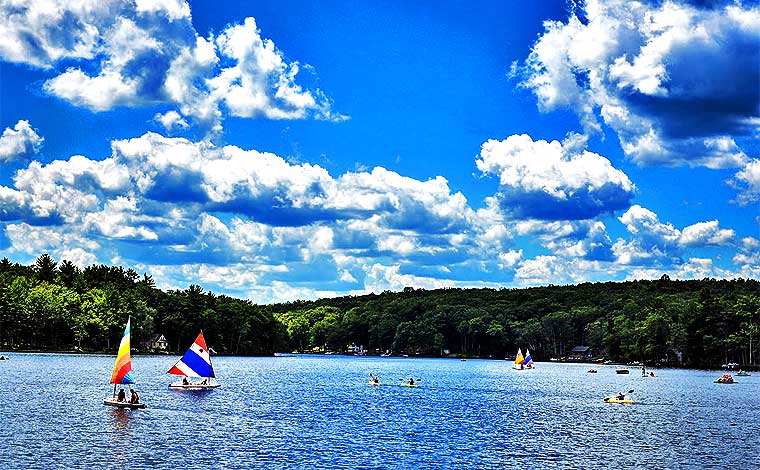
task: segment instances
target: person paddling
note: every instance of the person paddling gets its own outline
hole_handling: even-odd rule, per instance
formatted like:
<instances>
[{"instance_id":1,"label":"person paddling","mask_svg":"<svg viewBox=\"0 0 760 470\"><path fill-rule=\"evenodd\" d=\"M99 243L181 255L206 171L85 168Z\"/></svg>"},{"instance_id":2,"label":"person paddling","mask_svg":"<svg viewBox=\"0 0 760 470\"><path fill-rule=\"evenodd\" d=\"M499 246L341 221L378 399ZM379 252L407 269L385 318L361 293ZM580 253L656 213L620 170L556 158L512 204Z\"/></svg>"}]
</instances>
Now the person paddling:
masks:
<instances>
[{"instance_id":1,"label":"person paddling","mask_svg":"<svg viewBox=\"0 0 760 470\"><path fill-rule=\"evenodd\" d=\"M616 400L621 400L621 401L625 399L625 396L620 390L615 397Z\"/></svg>"}]
</instances>

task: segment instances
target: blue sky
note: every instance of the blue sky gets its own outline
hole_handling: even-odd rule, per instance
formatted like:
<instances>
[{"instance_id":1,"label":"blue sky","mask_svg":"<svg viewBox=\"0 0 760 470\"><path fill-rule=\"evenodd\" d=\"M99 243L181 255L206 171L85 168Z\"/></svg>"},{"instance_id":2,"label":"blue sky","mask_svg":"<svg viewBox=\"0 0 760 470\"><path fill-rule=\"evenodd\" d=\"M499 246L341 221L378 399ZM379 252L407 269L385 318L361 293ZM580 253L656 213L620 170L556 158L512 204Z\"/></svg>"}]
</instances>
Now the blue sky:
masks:
<instances>
[{"instance_id":1,"label":"blue sky","mask_svg":"<svg viewBox=\"0 0 760 470\"><path fill-rule=\"evenodd\" d=\"M590 0L586 2L439 2L435 7L408 3L268 1L247 2L85 1L76 3L35 1L0 5L0 255L27 264L43 252L85 266L95 263L119 264L152 274L161 288L184 288L192 282L210 290L267 302L421 287L522 286L649 278L758 277L760 268L758 221L760 192L760 8L756 2L722 2Z\"/></svg>"}]
</instances>

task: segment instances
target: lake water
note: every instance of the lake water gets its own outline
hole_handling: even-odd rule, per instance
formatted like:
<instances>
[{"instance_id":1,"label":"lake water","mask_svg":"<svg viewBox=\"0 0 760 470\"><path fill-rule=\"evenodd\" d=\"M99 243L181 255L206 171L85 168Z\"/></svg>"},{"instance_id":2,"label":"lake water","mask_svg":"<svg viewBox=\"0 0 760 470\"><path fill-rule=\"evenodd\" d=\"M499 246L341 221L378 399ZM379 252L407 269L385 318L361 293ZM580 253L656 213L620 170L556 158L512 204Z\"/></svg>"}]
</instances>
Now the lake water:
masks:
<instances>
[{"instance_id":1,"label":"lake water","mask_svg":"<svg viewBox=\"0 0 760 470\"><path fill-rule=\"evenodd\" d=\"M586 375L587 365L539 363L536 371L516 372L507 361L306 356L263 358L218 357L213 360L222 388L201 394L167 390L172 377L165 374L177 357L135 356L132 363L147 410L116 410L101 403L112 392L109 380L115 356L40 354L11 354L12 360L0 362L0 469L99 468L416 468L760 468L760 373L739 379L738 385L714 385L718 371L656 370L657 378L642 378L634 367L629 375L616 375L612 366L593 366L600 372ZM632 389L638 405L603 404L603 396ZM419 389L400 387L399 377L422 378ZM372 388L366 383L370 372L378 374L385 385Z\"/></svg>"}]
</instances>

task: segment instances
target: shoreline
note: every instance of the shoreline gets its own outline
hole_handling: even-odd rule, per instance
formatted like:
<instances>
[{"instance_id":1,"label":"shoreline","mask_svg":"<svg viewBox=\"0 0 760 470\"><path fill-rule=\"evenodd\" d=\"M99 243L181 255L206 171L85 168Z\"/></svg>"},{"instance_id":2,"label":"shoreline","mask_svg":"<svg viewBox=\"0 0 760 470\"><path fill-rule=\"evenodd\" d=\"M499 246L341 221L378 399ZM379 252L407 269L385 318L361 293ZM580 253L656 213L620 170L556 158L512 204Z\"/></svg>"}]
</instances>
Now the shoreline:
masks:
<instances>
[{"instance_id":1,"label":"shoreline","mask_svg":"<svg viewBox=\"0 0 760 470\"><path fill-rule=\"evenodd\" d=\"M271 355L243 355L217 354L213 357L238 357L242 358L253 357L289 358L302 356L325 357L343 357L389 359L427 359L460 360L460 357L428 356L415 355L411 356L391 356L369 355L309 353L275 353ZM684 367L676 365L669 365L655 366L643 365L649 370L659 370L668 369L723 372L734 376L739 370L750 372L760 372L760 365L743 365L730 370L717 366L705 368ZM62 350L0 350L0 355L4 355L9 360L13 354L40 354L73 355L112 356L116 353L103 352ZM553 364L604 367L627 368L633 371L640 369L642 365L630 365L622 363L598 364L594 362L562 361L536 361L537 366ZM178 356L182 353L154 353L132 352L131 356ZM468 357L467 360L478 360L504 362L510 363L511 359Z\"/></svg>"}]
</instances>

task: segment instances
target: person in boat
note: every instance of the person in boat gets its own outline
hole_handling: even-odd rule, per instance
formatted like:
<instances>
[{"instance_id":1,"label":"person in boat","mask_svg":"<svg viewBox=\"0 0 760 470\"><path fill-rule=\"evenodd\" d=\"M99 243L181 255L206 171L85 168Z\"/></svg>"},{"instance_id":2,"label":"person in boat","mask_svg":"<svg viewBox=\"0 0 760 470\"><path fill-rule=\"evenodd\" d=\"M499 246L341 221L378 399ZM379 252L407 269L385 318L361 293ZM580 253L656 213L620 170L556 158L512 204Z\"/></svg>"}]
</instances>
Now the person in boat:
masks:
<instances>
[{"instance_id":1,"label":"person in boat","mask_svg":"<svg viewBox=\"0 0 760 470\"><path fill-rule=\"evenodd\" d=\"M134 389L130 389L131 394L130 399L130 403L135 404L139 403L139 394Z\"/></svg>"},{"instance_id":2,"label":"person in boat","mask_svg":"<svg viewBox=\"0 0 760 470\"><path fill-rule=\"evenodd\" d=\"M187 377L183 377L182 384L185 385L189 385L189 381L188 381Z\"/></svg>"},{"instance_id":3,"label":"person in boat","mask_svg":"<svg viewBox=\"0 0 760 470\"><path fill-rule=\"evenodd\" d=\"M208 378L204 378L200 383L200 385L208 385Z\"/></svg>"},{"instance_id":4,"label":"person in boat","mask_svg":"<svg viewBox=\"0 0 760 470\"><path fill-rule=\"evenodd\" d=\"M647 375L646 371L645 366L642 366L642 376L646 376Z\"/></svg>"},{"instance_id":5,"label":"person in boat","mask_svg":"<svg viewBox=\"0 0 760 470\"><path fill-rule=\"evenodd\" d=\"M615 396L614 398L617 400L621 400L621 401L625 399L625 396L620 390Z\"/></svg>"},{"instance_id":6,"label":"person in boat","mask_svg":"<svg viewBox=\"0 0 760 470\"><path fill-rule=\"evenodd\" d=\"M122 387L118 392L116 400L119 402L126 402L126 396L125 391Z\"/></svg>"},{"instance_id":7,"label":"person in boat","mask_svg":"<svg viewBox=\"0 0 760 470\"><path fill-rule=\"evenodd\" d=\"M371 380L370 378L371 383L375 384L379 384L380 382L378 378L375 375L371 374L370 373Z\"/></svg>"},{"instance_id":8,"label":"person in boat","mask_svg":"<svg viewBox=\"0 0 760 470\"><path fill-rule=\"evenodd\" d=\"M415 383L414 379L410 377L409 381L409 385L414 386L415 384Z\"/></svg>"},{"instance_id":9,"label":"person in boat","mask_svg":"<svg viewBox=\"0 0 760 470\"><path fill-rule=\"evenodd\" d=\"M520 370L524 370L524 364L520 364Z\"/></svg>"},{"instance_id":10,"label":"person in boat","mask_svg":"<svg viewBox=\"0 0 760 470\"><path fill-rule=\"evenodd\" d=\"M651 377L655 377L655 376L654 372L651 372L650 370L649 376Z\"/></svg>"}]
</instances>

